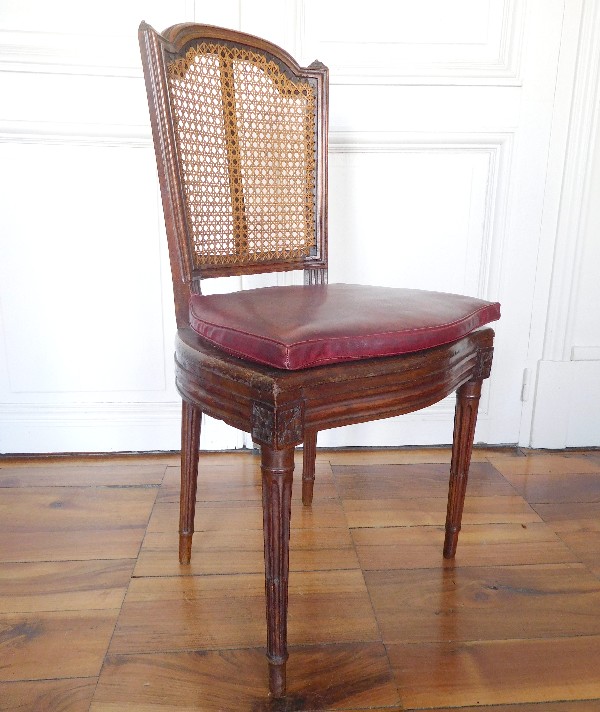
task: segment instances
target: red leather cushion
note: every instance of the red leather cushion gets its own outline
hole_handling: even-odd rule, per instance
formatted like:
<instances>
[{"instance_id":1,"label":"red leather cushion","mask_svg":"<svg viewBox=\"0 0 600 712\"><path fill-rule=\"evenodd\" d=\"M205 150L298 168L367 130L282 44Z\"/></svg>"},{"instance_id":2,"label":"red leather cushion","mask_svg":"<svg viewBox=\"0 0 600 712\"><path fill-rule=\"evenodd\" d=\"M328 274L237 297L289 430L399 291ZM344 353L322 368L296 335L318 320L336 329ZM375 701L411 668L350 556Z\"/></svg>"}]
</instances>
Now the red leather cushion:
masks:
<instances>
[{"instance_id":1,"label":"red leather cushion","mask_svg":"<svg viewBox=\"0 0 600 712\"><path fill-rule=\"evenodd\" d=\"M394 355L416 351L455 341L481 326L500 317L500 304L465 296L427 291L343 284L271 287L218 295L192 295L190 305L190 325L201 337L231 354L277 368L295 370L336 362Z\"/></svg>"}]
</instances>

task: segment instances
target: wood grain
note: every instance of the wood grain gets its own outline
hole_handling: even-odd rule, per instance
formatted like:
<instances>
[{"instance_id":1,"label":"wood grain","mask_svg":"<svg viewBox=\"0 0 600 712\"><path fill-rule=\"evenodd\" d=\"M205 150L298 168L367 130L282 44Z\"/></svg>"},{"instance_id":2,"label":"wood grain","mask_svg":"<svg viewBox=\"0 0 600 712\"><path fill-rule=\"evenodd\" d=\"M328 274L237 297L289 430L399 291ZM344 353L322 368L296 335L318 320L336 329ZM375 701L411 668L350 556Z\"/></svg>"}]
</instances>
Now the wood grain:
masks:
<instances>
[{"instance_id":1,"label":"wood grain","mask_svg":"<svg viewBox=\"0 0 600 712\"><path fill-rule=\"evenodd\" d=\"M393 681L385 650L380 643L293 647L288 666L288 696L284 702L268 699L263 651L254 649L196 653L186 652L145 655L108 656L90 712L140 712L144 710L182 712L200 709L204 712L249 712L283 712L287 710L348 710L384 705L391 712L390 707L399 703L399 694Z\"/></svg>"},{"instance_id":2,"label":"wood grain","mask_svg":"<svg viewBox=\"0 0 600 712\"><path fill-rule=\"evenodd\" d=\"M195 532L236 529L240 530L262 529L262 504L258 501L237 502L215 501L213 502L199 502L196 507ZM292 506L291 519L291 528L342 528L347 526L346 519L340 500L326 499L322 500L315 496L315 501L310 508L302 506L298 497ZM148 526L148 532L154 533L172 531L178 518L179 506L175 503L161 503L155 505Z\"/></svg>"},{"instance_id":3,"label":"wood grain","mask_svg":"<svg viewBox=\"0 0 600 712\"><path fill-rule=\"evenodd\" d=\"M264 602L264 576L260 574L135 579L131 582L111 644L111 653L131 653L176 650L218 649L261 646L265 645ZM298 572L289 578L289 639L290 645L379 640L379 633L361 570L326 572Z\"/></svg>"},{"instance_id":4,"label":"wood grain","mask_svg":"<svg viewBox=\"0 0 600 712\"><path fill-rule=\"evenodd\" d=\"M120 609L108 610L70 611L0 614L0 645L3 661L0 667L0 681L25 680L34 680L69 677L93 677L99 674Z\"/></svg>"},{"instance_id":5,"label":"wood grain","mask_svg":"<svg viewBox=\"0 0 600 712\"><path fill-rule=\"evenodd\" d=\"M65 458L56 461L56 477L44 463L42 481L33 484L23 461L24 479L0 490L0 651L0 712L85 712L109 712L188 712L192 710L368 710L374 712L427 709L434 712L489 710L495 712L591 712L600 709L600 685L597 670L600 659L600 503L593 499L595 472L582 471L582 460L597 466L596 453L549 454L488 451L494 468L480 462L476 496L469 496L456 562L443 564L441 554L446 497L425 496L447 479L447 463L421 467L436 451L416 451L412 483L407 450L364 453L318 451L318 467L329 498L320 494L318 473L313 511L300 505L298 488L293 502L290 553L290 658L288 662L288 698L278 704L267 698L261 510L254 455L201 453L207 469L206 500L197 503L207 529L196 532L191 566L181 568L177 561L177 467L166 457L163 497L154 485L94 486L65 487ZM534 490L553 500L552 491L576 492L581 501L525 502ZM529 492L505 494L503 481L528 483ZM105 482L121 477L122 459L112 477L108 458ZM106 654L117 619L122 627L114 636L113 654ZM153 509L155 530L145 533ZM542 461L559 473L542 473ZM242 500L228 501L229 495L242 492ZM392 494L410 495L386 499L386 486ZM349 521L365 525L350 530Z\"/></svg>"},{"instance_id":6,"label":"wood grain","mask_svg":"<svg viewBox=\"0 0 600 712\"><path fill-rule=\"evenodd\" d=\"M351 500L389 498L447 497L448 488L449 466L444 464L404 464L406 465L332 466L340 497ZM469 474L469 497L514 495L514 490L507 480L489 463L473 463Z\"/></svg>"},{"instance_id":7,"label":"wood grain","mask_svg":"<svg viewBox=\"0 0 600 712\"><path fill-rule=\"evenodd\" d=\"M446 517L447 499L439 497L421 497L417 498L398 498L362 500L344 500L343 504L349 527L385 527L427 525L443 525ZM541 520L532 507L518 495L498 497L467 497L462 524L509 523L527 524Z\"/></svg>"},{"instance_id":8,"label":"wood grain","mask_svg":"<svg viewBox=\"0 0 600 712\"><path fill-rule=\"evenodd\" d=\"M263 535L261 530L220 530L198 531L194 536L194 546L190 566L181 567L177 561L178 539L176 532L147 533L138 557L134 574L136 577L246 573L262 573L264 569ZM358 568L358 561L348 528L312 529L307 527L292 529L290 543L290 571L328 570Z\"/></svg>"},{"instance_id":9,"label":"wood grain","mask_svg":"<svg viewBox=\"0 0 600 712\"><path fill-rule=\"evenodd\" d=\"M527 524L487 524L463 526L461 533L461 545L453 563L444 564L440 548L445 534L442 526L387 527L352 529L352 536L363 571L422 568L438 568L443 565L456 568L466 566L510 566L514 565L575 562L579 560L578 556L559 538L549 526L541 522L534 522Z\"/></svg>"},{"instance_id":10,"label":"wood grain","mask_svg":"<svg viewBox=\"0 0 600 712\"><path fill-rule=\"evenodd\" d=\"M66 464L52 465L42 463L31 466L0 466L0 487L40 487L57 486L61 487L104 486L124 487L129 486L160 485L167 469L165 464L154 463L137 465L133 463L128 464L100 465Z\"/></svg>"},{"instance_id":11,"label":"wood grain","mask_svg":"<svg viewBox=\"0 0 600 712\"><path fill-rule=\"evenodd\" d=\"M18 563L0 563L0 613L70 610L118 609L122 604L135 561L131 560L66 562Z\"/></svg>"},{"instance_id":12,"label":"wood grain","mask_svg":"<svg viewBox=\"0 0 600 712\"><path fill-rule=\"evenodd\" d=\"M65 679L4 683L0 683L0 712L88 712L97 682L97 678L67 678Z\"/></svg>"},{"instance_id":13,"label":"wood grain","mask_svg":"<svg viewBox=\"0 0 600 712\"><path fill-rule=\"evenodd\" d=\"M600 660L600 638L596 636L583 636L574 638L566 638L449 643L442 641L426 644L396 644L386 646L405 709L410 709L508 704L600 699L600 682L597 665L592 662ZM566 705L566 712L578 712L578 708Z\"/></svg>"},{"instance_id":14,"label":"wood grain","mask_svg":"<svg viewBox=\"0 0 600 712\"><path fill-rule=\"evenodd\" d=\"M366 572L365 577L384 643L533 638L600 634L600 583L582 564L551 564L534 566L482 567L437 570L425 569Z\"/></svg>"},{"instance_id":15,"label":"wood grain","mask_svg":"<svg viewBox=\"0 0 600 712\"><path fill-rule=\"evenodd\" d=\"M224 465L202 466L202 460L199 468L198 485L196 501L261 501L261 476L259 459L248 457L245 461ZM180 467L168 467L157 501L161 503L179 501L180 479ZM330 465L324 462L318 462L316 469L316 486L320 499L338 497ZM294 475L293 498L301 499L301 467L297 465Z\"/></svg>"}]
</instances>

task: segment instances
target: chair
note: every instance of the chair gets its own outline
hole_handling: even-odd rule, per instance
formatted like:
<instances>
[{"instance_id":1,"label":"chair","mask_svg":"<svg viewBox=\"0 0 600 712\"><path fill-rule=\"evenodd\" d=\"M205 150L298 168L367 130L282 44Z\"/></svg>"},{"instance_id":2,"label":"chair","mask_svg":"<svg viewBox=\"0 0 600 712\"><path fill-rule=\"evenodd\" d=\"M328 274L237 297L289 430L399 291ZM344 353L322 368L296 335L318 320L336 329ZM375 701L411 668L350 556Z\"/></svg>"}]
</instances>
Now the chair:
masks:
<instances>
[{"instance_id":1,"label":"chair","mask_svg":"<svg viewBox=\"0 0 600 712\"><path fill-rule=\"evenodd\" d=\"M161 35L142 22L139 35L166 226L173 281L177 330L175 358L176 384L183 401L179 560L183 565L190 563L196 496L201 416L203 412L246 432L260 445L263 492L268 663L270 695L281 698L286 691L288 556L291 487L295 447L303 443L303 504L312 502L317 432L324 429L398 415L427 407L457 390L457 397L446 528L443 556L452 559L457 546L482 381L490 375L494 332L486 324L499 318L499 304L464 296L425 291L327 283L327 165L328 69L319 62L302 69L289 54L271 43L243 33L197 24L175 24ZM305 285L268 287L221 295L202 295L201 278L303 269Z\"/></svg>"}]
</instances>

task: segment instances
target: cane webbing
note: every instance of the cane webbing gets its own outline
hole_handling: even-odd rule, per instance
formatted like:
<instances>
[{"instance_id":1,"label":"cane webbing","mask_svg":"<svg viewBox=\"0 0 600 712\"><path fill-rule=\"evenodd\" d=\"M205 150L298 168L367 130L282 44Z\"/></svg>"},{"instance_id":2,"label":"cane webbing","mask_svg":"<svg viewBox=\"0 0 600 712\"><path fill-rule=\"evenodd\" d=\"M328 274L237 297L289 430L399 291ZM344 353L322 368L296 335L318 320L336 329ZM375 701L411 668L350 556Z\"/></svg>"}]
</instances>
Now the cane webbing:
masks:
<instances>
[{"instance_id":1,"label":"cane webbing","mask_svg":"<svg viewBox=\"0 0 600 712\"><path fill-rule=\"evenodd\" d=\"M308 256L315 245L315 124L315 93L309 82L289 79L275 62L258 53L242 48L204 42L188 50L185 56L168 63L168 82L177 147L179 151L187 215L196 268L209 265L238 265L299 259Z\"/></svg>"}]
</instances>

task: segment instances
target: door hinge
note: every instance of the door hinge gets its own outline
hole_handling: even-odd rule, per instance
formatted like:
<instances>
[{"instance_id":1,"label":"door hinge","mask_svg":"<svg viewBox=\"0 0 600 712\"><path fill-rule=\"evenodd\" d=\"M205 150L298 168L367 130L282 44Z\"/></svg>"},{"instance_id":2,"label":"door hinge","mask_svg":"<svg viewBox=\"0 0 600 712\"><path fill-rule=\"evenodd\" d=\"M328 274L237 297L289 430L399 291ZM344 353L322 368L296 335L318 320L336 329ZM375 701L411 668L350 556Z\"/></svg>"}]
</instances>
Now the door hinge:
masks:
<instances>
[{"instance_id":1,"label":"door hinge","mask_svg":"<svg viewBox=\"0 0 600 712\"><path fill-rule=\"evenodd\" d=\"M522 384L521 393L521 401L524 402L528 401L529 397L530 375L530 369L525 368L523 372Z\"/></svg>"}]
</instances>

